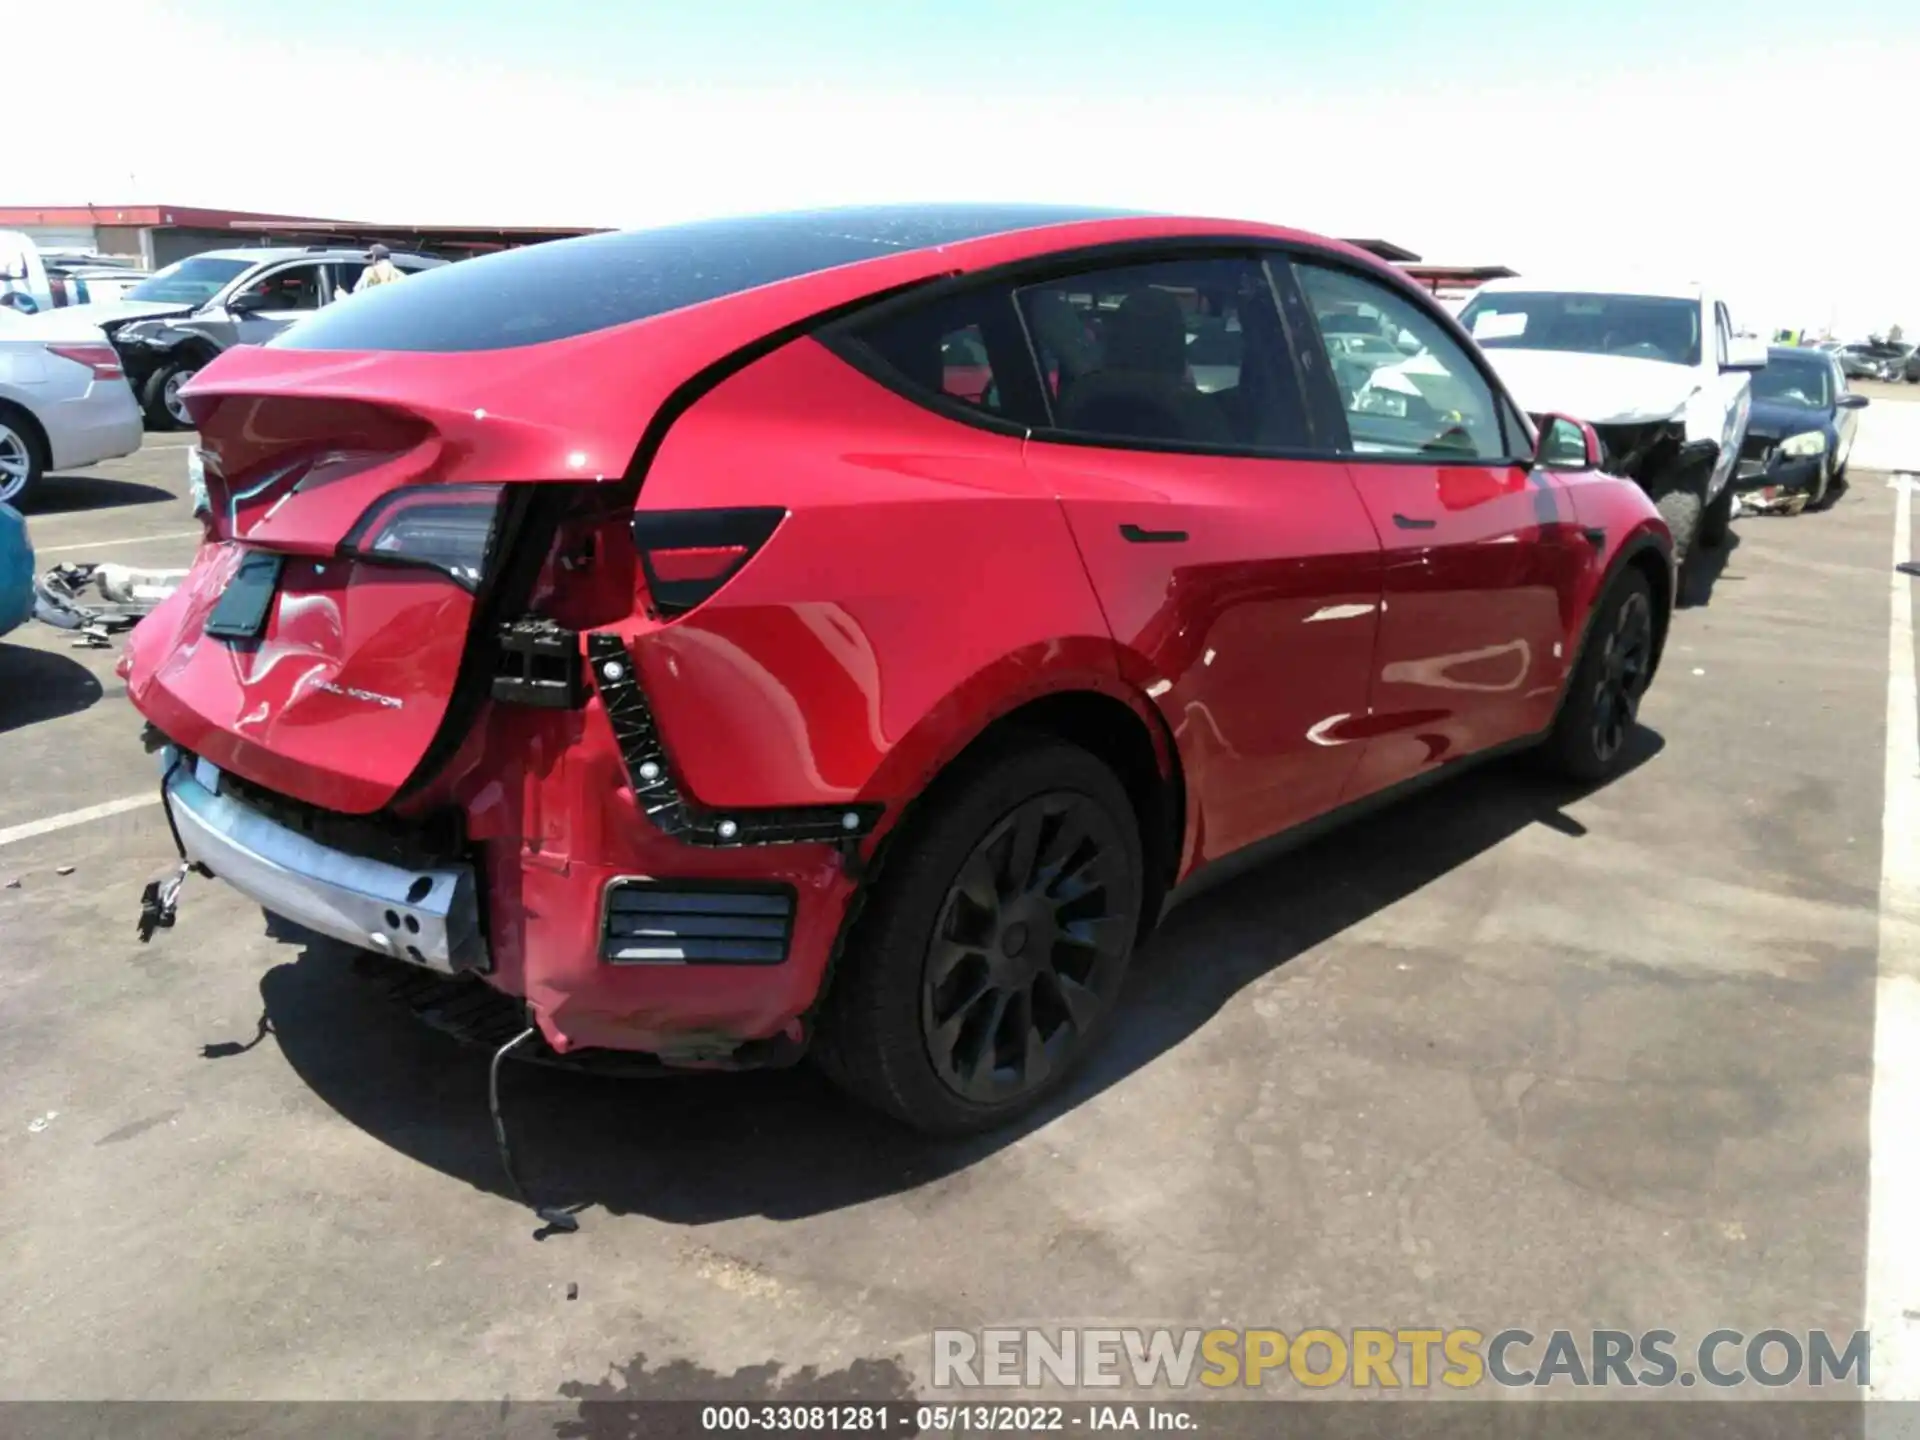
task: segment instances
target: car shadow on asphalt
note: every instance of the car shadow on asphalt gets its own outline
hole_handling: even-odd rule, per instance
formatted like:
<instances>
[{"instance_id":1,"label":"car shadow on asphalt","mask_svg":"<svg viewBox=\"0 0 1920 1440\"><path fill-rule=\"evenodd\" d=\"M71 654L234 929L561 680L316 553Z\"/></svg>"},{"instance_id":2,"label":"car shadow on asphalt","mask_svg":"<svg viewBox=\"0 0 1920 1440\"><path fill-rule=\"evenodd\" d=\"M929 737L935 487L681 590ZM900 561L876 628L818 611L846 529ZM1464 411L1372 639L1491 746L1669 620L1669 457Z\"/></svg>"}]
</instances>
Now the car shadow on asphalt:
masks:
<instances>
[{"instance_id":1,"label":"car shadow on asphalt","mask_svg":"<svg viewBox=\"0 0 1920 1440\"><path fill-rule=\"evenodd\" d=\"M1732 527L1722 544L1711 547L1696 547L1681 577L1676 598L1678 608L1691 608L1708 605L1712 599L1715 588L1724 579L1736 580L1741 577L1726 577L1724 573L1741 540L1737 527Z\"/></svg>"},{"instance_id":2,"label":"car shadow on asphalt","mask_svg":"<svg viewBox=\"0 0 1920 1440\"><path fill-rule=\"evenodd\" d=\"M0 734L84 711L103 698L105 692L98 678L88 668L66 655L0 642Z\"/></svg>"},{"instance_id":3,"label":"car shadow on asphalt","mask_svg":"<svg viewBox=\"0 0 1920 1440\"><path fill-rule=\"evenodd\" d=\"M697 1226L744 1216L796 1218L837 1210L910 1189L967 1168L1144 1068L1195 1036L1241 989L1536 823L1577 838L1586 832L1564 809L1589 791L1546 779L1520 757L1491 765L1264 863L1177 907L1135 961L1121 1007L1102 1046L1063 1091L1037 1112L993 1135L938 1142L913 1134L842 1097L810 1068L644 1080L610 1079L525 1064L505 1067L502 1106L519 1168L537 1203ZM493 1194L511 1195L493 1143L486 1102L487 1054L424 1026L356 967L351 949L268 915L268 931L299 951L262 977L263 1028L311 1091L352 1124L418 1162ZM1642 728L1633 739L1629 768L1644 764L1664 747L1659 735ZM208 1058L239 1056L239 1043L209 1044ZM231 1064L260 1063L266 1051ZM256 1037L208 1036L210 1043Z\"/></svg>"},{"instance_id":4,"label":"car shadow on asphalt","mask_svg":"<svg viewBox=\"0 0 1920 1440\"><path fill-rule=\"evenodd\" d=\"M97 475L48 475L37 488L32 502L24 511L31 517L103 510L158 503L180 503L180 497L170 490L142 482L114 479Z\"/></svg>"}]
</instances>

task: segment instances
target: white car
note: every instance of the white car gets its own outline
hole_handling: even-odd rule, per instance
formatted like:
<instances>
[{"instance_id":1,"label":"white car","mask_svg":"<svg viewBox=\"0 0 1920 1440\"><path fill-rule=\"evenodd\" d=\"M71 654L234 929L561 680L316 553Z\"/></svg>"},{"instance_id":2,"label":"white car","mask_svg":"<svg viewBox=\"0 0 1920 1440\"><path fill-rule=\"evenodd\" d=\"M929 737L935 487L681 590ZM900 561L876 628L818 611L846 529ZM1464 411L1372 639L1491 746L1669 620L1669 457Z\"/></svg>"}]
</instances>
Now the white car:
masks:
<instances>
[{"instance_id":1,"label":"white car","mask_svg":"<svg viewBox=\"0 0 1920 1440\"><path fill-rule=\"evenodd\" d=\"M125 378L117 352L91 324L79 324L71 336L44 326L0 328L0 502L22 508L48 471L63 471L134 453L141 446L143 414Z\"/></svg>"},{"instance_id":2,"label":"white car","mask_svg":"<svg viewBox=\"0 0 1920 1440\"><path fill-rule=\"evenodd\" d=\"M1636 480L1655 501L1673 534L1675 563L1683 564L1696 542L1710 548L1724 542L1732 511L1735 473L1747 435L1751 406L1751 373L1767 366L1766 341L1736 333L1726 302L1697 284L1551 285L1521 278L1491 281L1477 291L1458 317L1521 405L1533 415L1556 413L1587 421L1600 433L1610 471Z\"/></svg>"}]
</instances>

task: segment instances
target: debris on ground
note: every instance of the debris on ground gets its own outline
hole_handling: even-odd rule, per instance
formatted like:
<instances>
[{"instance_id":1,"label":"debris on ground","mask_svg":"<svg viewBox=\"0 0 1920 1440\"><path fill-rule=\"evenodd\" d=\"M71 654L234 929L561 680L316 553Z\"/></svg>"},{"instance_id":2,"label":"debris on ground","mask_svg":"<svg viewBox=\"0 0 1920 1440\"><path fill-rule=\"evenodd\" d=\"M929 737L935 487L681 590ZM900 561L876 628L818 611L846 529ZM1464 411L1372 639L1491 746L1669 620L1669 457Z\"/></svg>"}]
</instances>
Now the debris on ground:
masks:
<instances>
[{"instance_id":1,"label":"debris on ground","mask_svg":"<svg viewBox=\"0 0 1920 1440\"><path fill-rule=\"evenodd\" d=\"M175 591L188 573L184 570L139 570L119 564L59 564L35 581L35 617L48 625L81 634L75 648L105 648L114 634L131 628ZM90 589L105 603L91 603Z\"/></svg>"},{"instance_id":2,"label":"debris on ground","mask_svg":"<svg viewBox=\"0 0 1920 1440\"><path fill-rule=\"evenodd\" d=\"M63 865L56 868L56 873L61 876L65 876L73 874L76 867L72 865Z\"/></svg>"},{"instance_id":3,"label":"debris on ground","mask_svg":"<svg viewBox=\"0 0 1920 1440\"><path fill-rule=\"evenodd\" d=\"M48 1111L45 1115L34 1118L29 1124L28 1129L30 1133L42 1133L57 1116L59 1112L55 1111Z\"/></svg>"},{"instance_id":4,"label":"debris on ground","mask_svg":"<svg viewBox=\"0 0 1920 1440\"><path fill-rule=\"evenodd\" d=\"M1773 515L1790 516L1800 514L1806 507L1811 497L1807 491L1778 485L1773 485L1736 495L1735 515Z\"/></svg>"}]
</instances>

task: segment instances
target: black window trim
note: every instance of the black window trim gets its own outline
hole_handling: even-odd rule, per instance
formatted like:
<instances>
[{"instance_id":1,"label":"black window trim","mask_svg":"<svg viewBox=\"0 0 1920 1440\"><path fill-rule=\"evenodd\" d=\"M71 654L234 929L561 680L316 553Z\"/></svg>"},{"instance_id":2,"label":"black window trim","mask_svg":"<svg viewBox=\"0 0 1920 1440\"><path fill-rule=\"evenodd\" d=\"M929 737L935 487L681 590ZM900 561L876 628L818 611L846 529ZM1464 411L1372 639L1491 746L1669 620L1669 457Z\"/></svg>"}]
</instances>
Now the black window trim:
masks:
<instances>
[{"instance_id":1,"label":"black window trim","mask_svg":"<svg viewBox=\"0 0 1920 1440\"><path fill-rule=\"evenodd\" d=\"M1527 414L1507 391L1491 364L1456 319L1415 285L1397 274L1385 281L1378 271L1341 253L1306 244L1275 242L1266 248L1286 263L1272 267L1276 283L1292 287L1307 332L1324 353L1324 341L1294 267L1303 262L1339 271L1398 293L1454 338L1471 365L1492 393L1503 445L1511 452L1516 438L1508 433L1515 418ZM1319 389L1318 399L1342 444L1335 452L1337 459L1366 463L1484 468L1518 468L1532 470L1536 464L1538 438L1522 428L1518 439L1526 444L1525 454L1496 457L1459 457L1357 453L1329 371L1317 366L1318 379L1304 382Z\"/></svg>"},{"instance_id":2,"label":"black window trim","mask_svg":"<svg viewBox=\"0 0 1920 1440\"><path fill-rule=\"evenodd\" d=\"M951 273L879 304L862 308L814 332L812 337L869 378L924 409L989 432L1045 443L1109 450L1268 460L1336 461L1344 458L1322 443L1304 388L1301 393L1311 443L1305 446L1240 445L1093 435L1055 428L1042 365L1014 294L1017 289L1058 278L1098 271L1188 260L1242 259L1263 270L1274 245L1255 236L1195 234L1109 242L1031 257L980 270ZM1026 339L1027 380L1038 394L1044 426L1002 417L921 386L898 371L851 333L860 326L882 323L896 313L993 286L1002 288ZM1296 387L1303 386L1296 355L1286 354ZM1283 338L1291 345L1290 331L1274 297Z\"/></svg>"}]
</instances>

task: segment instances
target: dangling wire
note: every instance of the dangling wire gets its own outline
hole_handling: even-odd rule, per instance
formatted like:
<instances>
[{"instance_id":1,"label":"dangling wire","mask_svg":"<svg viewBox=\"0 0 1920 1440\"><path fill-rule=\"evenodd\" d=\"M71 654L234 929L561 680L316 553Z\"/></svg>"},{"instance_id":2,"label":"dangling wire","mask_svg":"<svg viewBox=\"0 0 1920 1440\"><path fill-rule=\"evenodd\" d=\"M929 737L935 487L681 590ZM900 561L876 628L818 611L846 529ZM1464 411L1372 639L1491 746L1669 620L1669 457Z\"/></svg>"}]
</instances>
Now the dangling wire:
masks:
<instances>
[{"instance_id":1,"label":"dangling wire","mask_svg":"<svg viewBox=\"0 0 1920 1440\"><path fill-rule=\"evenodd\" d=\"M500 1104L499 1078L502 1064L509 1054L536 1034L536 1027L529 1026L497 1049L490 1062L488 1084L488 1103L497 1148L504 1172L515 1198L532 1210L551 1230L571 1234L579 1229L578 1217L558 1207L535 1205L522 1184L514 1163Z\"/></svg>"}]
</instances>

